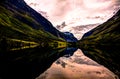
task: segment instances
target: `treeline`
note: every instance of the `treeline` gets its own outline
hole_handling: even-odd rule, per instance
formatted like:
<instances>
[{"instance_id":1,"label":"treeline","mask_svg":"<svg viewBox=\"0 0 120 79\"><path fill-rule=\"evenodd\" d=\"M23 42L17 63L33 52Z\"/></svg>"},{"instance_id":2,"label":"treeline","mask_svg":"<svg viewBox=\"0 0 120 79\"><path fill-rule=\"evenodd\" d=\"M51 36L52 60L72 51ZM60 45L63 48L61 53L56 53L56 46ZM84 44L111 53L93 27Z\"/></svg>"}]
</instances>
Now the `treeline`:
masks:
<instances>
[{"instance_id":1,"label":"treeline","mask_svg":"<svg viewBox=\"0 0 120 79\"><path fill-rule=\"evenodd\" d=\"M27 41L15 39L3 38L1 38L0 41L0 49L3 50L10 50L16 48L23 48L27 46L28 47L32 47L30 46L36 45L37 47L38 44L34 42Z\"/></svg>"}]
</instances>

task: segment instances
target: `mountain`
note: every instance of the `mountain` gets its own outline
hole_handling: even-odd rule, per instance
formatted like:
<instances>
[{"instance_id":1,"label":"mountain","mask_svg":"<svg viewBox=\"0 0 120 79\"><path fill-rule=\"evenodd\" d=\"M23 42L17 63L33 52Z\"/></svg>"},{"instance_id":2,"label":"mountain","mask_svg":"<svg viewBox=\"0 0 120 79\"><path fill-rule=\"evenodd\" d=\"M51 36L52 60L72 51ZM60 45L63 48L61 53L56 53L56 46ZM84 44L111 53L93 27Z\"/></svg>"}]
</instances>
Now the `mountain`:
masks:
<instances>
[{"instance_id":1,"label":"mountain","mask_svg":"<svg viewBox=\"0 0 120 79\"><path fill-rule=\"evenodd\" d=\"M22 46L26 44L26 45L41 44L42 44L42 46L49 42L60 41L61 41L65 42L64 35L65 34L59 31L55 28L53 26L49 21L40 14L38 13L27 5L24 1L25 0L2 0L0 4L0 47L1 47L3 43L1 43L5 40L6 40L9 46L12 47L12 46L14 47L18 45L20 46L22 42ZM14 46L13 44L14 42Z\"/></svg>"},{"instance_id":2,"label":"mountain","mask_svg":"<svg viewBox=\"0 0 120 79\"><path fill-rule=\"evenodd\" d=\"M78 41L77 38L75 38L73 34L69 32L64 32L66 41L69 42L77 42Z\"/></svg>"},{"instance_id":3,"label":"mountain","mask_svg":"<svg viewBox=\"0 0 120 79\"><path fill-rule=\"evenodd\" d=\"M66 32L67 31L74 34L74 35L77 39L81 39L84 33L94 28L100 24L98 23L94 24L80 25L70 24L66 24L65 20L64 22L59 25L56 26L56 28L62 32Z\"/></svg>"},{"instance_id":4,"label":"mountain","mask_svg":"<svg viewBox=\"0 0 120 79\"><path fill-rule=\"evenodd\" d=\"M8 78L13 79L36 79L36 77L37 77L49 68L55 60L56 60L60 57L64 55L65 54L61 52L65 50L65 48L59 49L54 49L54 50L50 48L51 49L44 47L42 48L38 47L33 48L35 49L31 48L21 50L11 51L3 53L4 52L0 52L0 79L10 79Z\"/></svg>"},{"instance_id":5,"label":"mountain","mask_svg":"<svg viewBox=\"0 0 120 79\"><path fill-rule=\"evenodd\" d=\"M66 45L66 41L64 38L64 36L65 34L61 32L54 28L52 24L45 18L27 5L26 4L24 1L25 0L0 0L0 79L9 79L7 78L16 79L34 79L38 76L44 71L48 68L49 68L53 61L54 61L62 54L55 49L59 48L59 49L64 47L65 49ZM49 52L52 51L52 47L54 49L57 51L53 52Z\"/></svg>"},{"instance_id":6,"label":"mountain","mask_svg":"<svg viewBox=\"0 0 120 79\"><path fill-rule=\"evenodd\" d=\"M99 45L97 44L102 45L120 45L120 30L119 32L120 28L119 25L120 27L120 9L114 16L104 23L95 28L84 34L84 37L83 35L81 42L82 40L87 41L92 41L90 42L88 43L90 44L95 44Z\"/></svg>"},{"instance_id":7,"label":"mountain","mask_svg":"<svg viewBox=\"0 0 120 79\"><path fill-rule=\"evenodd\" d=\"M118 75L119 78L120 76L120 62L118 61L120 57L120 48L119 50L120 46L120 10L118 10L118 12L111 18L104 23L95 28L84 34L81 40L79 40L78 45L79 43L79 48L81 48L86 56L87 56L96 61L100 64L104 65L105 66L112 71L117 75Z\"/></svg>"}]
</instances>

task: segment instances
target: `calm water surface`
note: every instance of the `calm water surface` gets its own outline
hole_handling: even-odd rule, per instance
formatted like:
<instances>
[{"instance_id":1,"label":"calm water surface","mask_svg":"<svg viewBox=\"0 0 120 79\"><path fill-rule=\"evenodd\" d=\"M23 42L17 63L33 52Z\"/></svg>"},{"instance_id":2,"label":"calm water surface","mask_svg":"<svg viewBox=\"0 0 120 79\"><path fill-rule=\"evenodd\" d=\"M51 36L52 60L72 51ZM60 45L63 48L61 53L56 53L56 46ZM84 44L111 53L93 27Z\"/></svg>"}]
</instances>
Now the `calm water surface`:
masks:
<instances>
[{"instance_id":1,"label":"calm water surface","mask_svg":"<svg viewBox=\"0 0 120 79\"><path fill-rule=\"evenodd\" d=\"M72 48L67 48L67 50L61 52L64 52L64 55L58 59L54 62L52 64L50 67L51 68L49 68L41 74L35 79L115 79L115 75L110 71L108 69L92 60L84 55L80 49Z\"/></svg>"},{"instance_id":2,"label":"calm water surface","mask_svg":"<svg viewBox=\"0 0 120 79\"><path fill-rule=\"evenodd\" d=\"M31 48L19 50L13 51L0 51L0 78L3 79L40 79L115 79L115 75L110 71L106 68L104 66L100 65L94 61L84 55L80 49L72 47L66 48L57 49L41 48L37 47L35 48Z\"/></svg>"}]
</instances>

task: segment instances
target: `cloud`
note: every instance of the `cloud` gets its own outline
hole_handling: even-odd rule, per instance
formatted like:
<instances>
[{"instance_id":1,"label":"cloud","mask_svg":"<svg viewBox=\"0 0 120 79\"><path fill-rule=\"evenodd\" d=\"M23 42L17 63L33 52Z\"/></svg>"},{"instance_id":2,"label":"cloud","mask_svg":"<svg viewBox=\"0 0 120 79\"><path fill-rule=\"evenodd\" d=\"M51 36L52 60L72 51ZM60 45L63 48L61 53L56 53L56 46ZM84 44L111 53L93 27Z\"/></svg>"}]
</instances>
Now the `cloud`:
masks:
<instances>
[{"instance_id":1,"label":"cloud","mask_svg":"<svg viewBox=\"0 0 120 79\"><path fill-rule=\"evenodd\" d=\"M67 12L68 14L69 9L70 11L71 6L69 2L70 1L62 0L58 0L55 2L55 6L53 10L53 14L56 16L62 16L66 14Z\"/></svg>"},{"instance_id":2,"label":"cloud","mask_svg":"<svg viewBox=\"0 0 120 79\"><path fill-rule=\"evenodd\" d=\"M43 11L47 12L48 16L49 16L49 20L55 25L60 24L64 21L66 21L66 23L70 22L76 20L74 21L79 22L81 22L81 26L82 25L86 23L86 24L89 23L87 24L93 23L97 20L96 22L99 22L100 23L105 21L113 15L113 11L114 13L120 6L120 0L25 0L29 5L38 11L42 10ZM94 18L94 21L93 18L89 19L86 17L95 17L98 16L103 19ZM75 19L80 19L78 20Z\"/></svg>"}]
</instances>

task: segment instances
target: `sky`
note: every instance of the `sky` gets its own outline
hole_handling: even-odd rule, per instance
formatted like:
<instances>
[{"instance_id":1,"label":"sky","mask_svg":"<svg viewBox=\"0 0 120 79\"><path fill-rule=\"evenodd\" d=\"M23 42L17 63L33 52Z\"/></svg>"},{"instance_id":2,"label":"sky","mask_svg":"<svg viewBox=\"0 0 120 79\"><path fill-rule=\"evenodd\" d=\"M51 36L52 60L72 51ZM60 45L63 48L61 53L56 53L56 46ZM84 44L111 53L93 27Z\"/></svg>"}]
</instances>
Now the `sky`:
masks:
<instances>
[{"instance_id":1,"label":"sky","mask_svg":"<svg viewBox=\"0 0 120 79\"><path fill-rule=\"evenodd\" d=\"M55 27L56 25L60 24L65 21L68 24L77 25L81 25L92 24L101 23L105 21L110 18L113 14L113 12L116 12L120 6L120 0L25 0L27 4L31 6L34 9L39 12L41 11L46 12L49 20L49 22L50 20Z\"/></svg>"},{"instance_id":2,"label":"sky","mask_svg":"<svg viewBox=\"0 0 120 79\"><path fill-rule=\"evenodd\" d=\"M106 21L116 13L120 7L120 0L25 0L27 4L40 13L50 21L53 25L55 28L57 25L61 25L64 21L66 25L64 28L58 29L59 28L56 28L62 32L70 32L74 34L74 35L77 39L81 39L84 34L85 33L101 24ZM80 29L77 29L78 28Z\"/></svg>"}]
</instances>

